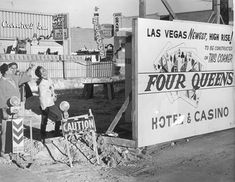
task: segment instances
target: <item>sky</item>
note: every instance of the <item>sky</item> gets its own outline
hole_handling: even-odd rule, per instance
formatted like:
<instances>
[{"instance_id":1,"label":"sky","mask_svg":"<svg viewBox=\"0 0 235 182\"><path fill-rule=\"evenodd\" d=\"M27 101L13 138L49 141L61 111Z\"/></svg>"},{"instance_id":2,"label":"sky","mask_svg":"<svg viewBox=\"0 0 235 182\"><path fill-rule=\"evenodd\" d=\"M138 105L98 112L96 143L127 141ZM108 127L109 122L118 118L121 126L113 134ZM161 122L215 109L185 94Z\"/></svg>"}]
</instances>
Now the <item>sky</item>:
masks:
<instances>
[{"instance_id":1,"label":"sky","mask_svg":"<svg viewBox=\"0 0 235 182\"><path fill-rule=\"evenodd\" d=\"M123 16L135 16L139 14L139 0L0 0L0 8L10 10L17 10L31 12L38 12L48 14L65 13L69 13L70 27L93 28L92 19L93 15L95 6L99 7L100 22L101 24L108 23L113 23L113 13L121 12ZM206 10L211 9L212 5L211 0L167 0L174 12L180 12L195 11ZM168 14L166 9L160 0L146 0L146 14L156 13L163 14ZM232 0L229 0L230 6L232 6Z\"/></svg>"}]
</instances>

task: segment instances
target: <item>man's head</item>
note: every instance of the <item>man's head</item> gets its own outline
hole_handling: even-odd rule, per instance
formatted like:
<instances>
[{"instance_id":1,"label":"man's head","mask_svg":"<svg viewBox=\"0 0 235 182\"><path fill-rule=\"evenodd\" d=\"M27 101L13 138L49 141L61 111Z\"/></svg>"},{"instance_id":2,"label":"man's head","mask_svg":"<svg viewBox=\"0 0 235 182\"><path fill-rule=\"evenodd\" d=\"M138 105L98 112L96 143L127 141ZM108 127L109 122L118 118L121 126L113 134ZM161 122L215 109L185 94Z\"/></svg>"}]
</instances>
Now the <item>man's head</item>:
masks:
<instances>
[{"instance_id":1,"label":"man's head","mask_svg":"<svg viewBox=\"0 0 235 182\"><path fill-rule=\"evenodd\" d=\"M9 69L9 65L5 63L0 66L0 71L3 77L7 77L12 74L11 70Z\"/></svg>"},{"instance_id":2,"label":"man's head","mask_svg":"<svg viewBox=\"0 0 235 182\"><path fill-rule=\"evenodd\" d=\"M43 67L42 66L38 66L35 70L35 74L38 78L42 78L47 79L48 78L48 74L47 70Z\"/></svg>"},{"instance_id":3,"label":"man's head","mask_svg":"<svg viewBox=\"0 0 235 182\"><path fill-rule=\"evenodd\" d=\"M16 74L18 69L18 67L17 63L13 62L9 64L8 65L13 74Z\"/></svg>"}]
</instances>

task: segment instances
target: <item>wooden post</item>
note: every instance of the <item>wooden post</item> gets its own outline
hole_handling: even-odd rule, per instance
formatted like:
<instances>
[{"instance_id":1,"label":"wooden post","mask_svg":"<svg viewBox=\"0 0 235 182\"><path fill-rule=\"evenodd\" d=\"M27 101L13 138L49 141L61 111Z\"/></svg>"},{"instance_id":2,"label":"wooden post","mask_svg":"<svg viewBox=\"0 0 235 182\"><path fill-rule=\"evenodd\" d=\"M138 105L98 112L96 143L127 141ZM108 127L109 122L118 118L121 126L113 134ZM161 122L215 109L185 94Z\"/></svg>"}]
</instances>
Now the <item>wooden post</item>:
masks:
<instances>
[{"instance_id":1,"label":"wooden post","mask_svg":"<svg viewBox=\"0 0 235 182\"><path fill-rule=\"evenodd\" d=\"M229 4L228 0L220 0L220 12L221 18L223 22L223 23L228 25L229 23Z\"/></svg>"},{"instance_id":2,"label":"wooden post","mask_svg":"<svg viewBox=\"0 0 235 182\"><path fill-rule=\"evenodd\" d=\"M62 62L63 74L63 79L66 79L66 72L65 69L66 71L65 66L65 62L63 58Z\"/></svg>"},{"instance_id":3,"label":"wooden post","mask_svg":"<svg viewBox=\"0 0 235 182\"><path fill-rule=\"evenodd\" d=\"M112 81L111 83L104 83L103 86L105 98L110 99L108 100L112 100L114 97L114 89Z\"/></svg>"},{"instance_id":4,"label":"wooden post","mask_svg":"<svg viewBox=\"0 0 235 182\"><path fill-rule=\"evenodd\" d=\"M226 0L213 0L212 3L212 8L215 15L217 25L218 24L221 24L219 23L225 24L229 24L229 8L228 1Z\"/></svg>"},{"instance_id":5,"label":"wooden post","mask_svg":"<svg viewBox=\"0 0 235 182\"><path fill-rule=\"evenodd\" d=\"M96 134L94 130L91 130L92 136L93 145L93 149L95 153L97 161L97 164L101 165L100 164L99 155L98 154L97 143L96 138Z\"/></svg>"},{"instance_id":6,"label":"wooden post","mask_svg":"<svg viewBox=\"0 0 235 182\"><path fill-rule=\"evenodd\" d=\"M111 100L114 98L114 90L113 83L108 83L107 86L108 99Z\"/></svg>"},{"instance_id":7,"label":"wooden post","mask_svg":"<svg viewBox=\"0 0 235 182\"><path fill-rule=\"evenodd\" d=\"M90 83L88 84L84 84L83 93L83 97L86 97L84 98L89 99L93 97L94 88L94 84Z\"/></svg>"},{"instance_id":8,"label":"wooden post","mask_svg":"<svg viewBox=\"0 0 235 182\"><path fill-rule=\"evenodd\" d=\"M216 23L219 24L220 24L220 0L217 0L216 5Z\"/></svg>"},{"instance_id":9,"label":"wooden post","mask_svg":"<svg viewBox=\"0 0 235 182\"><path fill-rule=\"evenodd\" d=\"M92 135L93 149L95 153L97 161L97 164L100 165L100 162L98 152L97 143L96 139L96 135L95 130L96 132L96 125L93 130L91 130ZM93 115L91 109L89 109L89 116L90 116L94 119L94 116ZM95 123L95 119L94 121L94 125Z\"/></svg>"},{"instance_id":10,"label":"wooden post","mask_svg":"<svg viewBox=\"0 0 235 182\"><path fill-rule=\"evenodd\" d=\"M63 117L61 122L62 130L63 134L65 138L66 145L68 158L69 158L70 167L73 167L72 163L72 159L70 154L69 145L68 138L68 134L65 134L63 128L65 121L66 123L69 117L68 111L69 107L69 103L67 103L68 105L68 107L63 106L62 102L61 101L60 108L63 113Z\"/></svg>"},{"instance_id":11,"label":"wooden post","mask_svg":"<svg viewBox=\"0 0 235 182\"><path fill-rule=\"evenodd\" d=\"M130 96L128 96L125 101L124 103L118 112L114 119L109 127L106 132L106 134L108 134L113 131L116 126L117 125L119 121L122 116L122 115L126 110L129 104L130 100Z\"/></svg>"},{"instance_id":12,"label":"wooden post","mask_svg":"<svg viewBox=\"0 0 235 182\"><path fill-rule=\"evenodd\" d=\"M146 0L139 0L139 17L141 18L145 18L146 16Z\"/></svg>"},{"instance_id":13,"label":"wooden post","mask_svg":"<svg viewBox=\"0 0 235 182\"><path fill-rule=\"evenodd\" d=\"M65 134L66 145L67 151L68 156L71 169L73 167L72 160L70 153L68 140L68 136L69 135Z\"/></svg>"}]
</instances>

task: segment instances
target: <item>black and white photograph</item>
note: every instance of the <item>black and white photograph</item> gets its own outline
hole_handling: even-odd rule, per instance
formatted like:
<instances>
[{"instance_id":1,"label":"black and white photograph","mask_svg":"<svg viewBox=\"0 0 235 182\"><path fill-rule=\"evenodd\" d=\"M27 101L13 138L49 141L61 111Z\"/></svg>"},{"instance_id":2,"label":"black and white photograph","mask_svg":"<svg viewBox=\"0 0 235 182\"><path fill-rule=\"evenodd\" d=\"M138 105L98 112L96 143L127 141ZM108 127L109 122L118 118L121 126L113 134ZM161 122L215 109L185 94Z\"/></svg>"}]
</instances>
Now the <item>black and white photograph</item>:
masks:
<instances>
[{"instance_id":1,"label":"black and white photograph","mask_svg":"<svg viewBox=\"0 0 235 182\"><path fill-rule=\"evenodd\" d=\"M235 73L234 8L234 0L66 0L0 0L0 182L168 182L235 182Z\"/></svg>"}]
</instances>

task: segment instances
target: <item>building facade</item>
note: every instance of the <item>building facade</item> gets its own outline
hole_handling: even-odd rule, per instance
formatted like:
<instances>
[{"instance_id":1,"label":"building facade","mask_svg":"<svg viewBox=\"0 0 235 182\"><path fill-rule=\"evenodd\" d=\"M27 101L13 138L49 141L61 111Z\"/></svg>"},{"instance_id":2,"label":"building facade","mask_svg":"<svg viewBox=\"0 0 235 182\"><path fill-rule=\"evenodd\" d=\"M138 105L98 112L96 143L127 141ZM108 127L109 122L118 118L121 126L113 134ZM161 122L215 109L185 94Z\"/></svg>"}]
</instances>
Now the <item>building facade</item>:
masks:
<instances>
[{"instance_id":1,"label":"building facade","mask_svg":"<svg viewBox=\"0 0 235 182\"><path fill-rule=\"evenodd\" d=\"M50 14L37 13L18 11L4 10L0 9L0 53L4 53L11 54L15 53L22 54L46 54L50 53L61 54L65 54L69 52L68 46L65 46L67 40L58 39L57 37L55 40L55 32L58 33L58 31L53 28L55 23L58 23L58 19L56 15Z\"/></svg>"}]
</instances>

